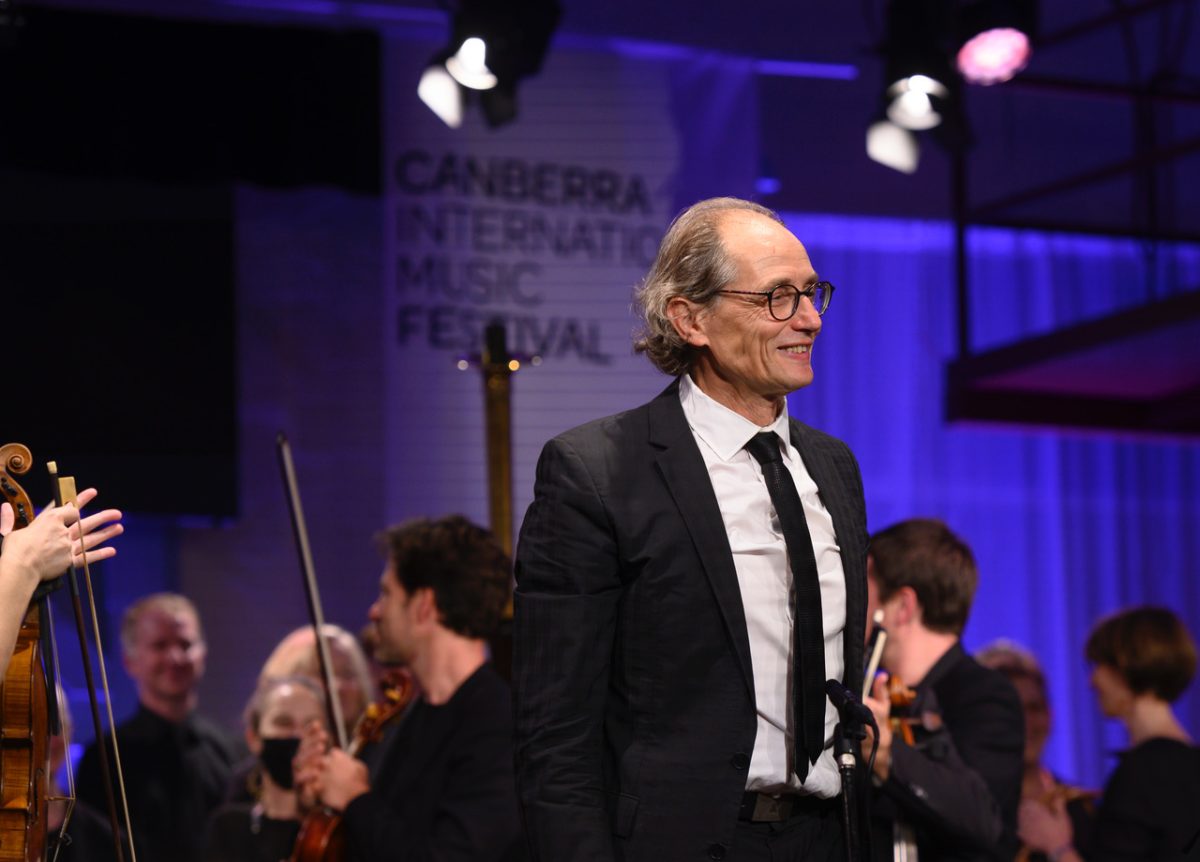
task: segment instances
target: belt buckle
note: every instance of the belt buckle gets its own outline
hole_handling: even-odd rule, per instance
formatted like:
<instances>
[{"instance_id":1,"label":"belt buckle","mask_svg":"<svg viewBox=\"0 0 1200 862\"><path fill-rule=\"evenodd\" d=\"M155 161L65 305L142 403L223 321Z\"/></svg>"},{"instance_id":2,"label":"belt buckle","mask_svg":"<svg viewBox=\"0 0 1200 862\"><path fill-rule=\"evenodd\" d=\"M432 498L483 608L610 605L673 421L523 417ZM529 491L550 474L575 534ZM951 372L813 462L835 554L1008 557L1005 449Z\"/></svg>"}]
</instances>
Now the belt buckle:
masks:
<instances>
[{"instance_id":1,"label":"belt buckle","mask_svg":"<svg viewBox=\"0 0 1200 862\"><path fill-rule=\"evenodd\" d=\"M792 797L786 796L774 797L764 793L757 793L752 820L758 822L779 822L787 819L790 815L793 802Z\"/></svg>"}]
</instances>

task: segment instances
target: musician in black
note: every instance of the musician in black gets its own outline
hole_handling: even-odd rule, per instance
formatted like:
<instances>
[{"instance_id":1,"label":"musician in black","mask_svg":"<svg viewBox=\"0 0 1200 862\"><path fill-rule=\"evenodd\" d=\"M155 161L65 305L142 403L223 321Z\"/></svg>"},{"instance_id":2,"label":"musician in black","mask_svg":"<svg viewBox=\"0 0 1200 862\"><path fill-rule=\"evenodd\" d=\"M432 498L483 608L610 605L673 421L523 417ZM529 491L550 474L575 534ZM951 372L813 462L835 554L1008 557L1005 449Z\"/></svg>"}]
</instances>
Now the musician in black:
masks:
<instances>
[{"instance_id":1,"label":"musician in black","mask_svg":"<svg viewBox=\"0 0 1200 862\"><path fill-rule=\"evenodd\" d=\"M141 599L124 612L121 632L124 666L136 685L139 702L138 711L116 728L138 862L191 862L199 858L209 814L222 802L235 765L243 757L243 749L227 732L197 712L198 686L205 670L206 645L197 610L188 598L174 593L160 593ZM84 754L77 776L78 797L102 811L106 803L97 745L93 743ZM110 762L114 762L110 743L106 740Z\"/></svg>"},{"instance_id":2,"label":"musician in black","mask_svg":"<svg viewBox=\"0 0 1200 862\"><path fill-rule=\"evenodd\" d=\"M892 526L871 537L868 571L869 613L882 608L888 637L881 662L887 673L874 681L873 696L867 699L880 725L879 749L872 778L875 785L873 845L876 859L892 860L895 841L915 843L920 862L951 860L1012 860L1017 850L1016 817L1023 771L1024 719L1016 690L1002 674L982 667L967 654L960 643L979 577L971 549L939 520L913 519ZM913 741L888 726L891 708L886 689L886 674L896 677L916 694L904 717Z\"/></svg>"},{"instance_id":3,"label":"musician in black","mask_svg":"<svg viewBox=\"0 0 1200 862\"><path fill-rule=\"evenodd\" d=\"M330 746L328 734L316 725L309 728L296 761L296 779L306 793L344 815L349 860L356 862L434 858L478 862L523 858L523 841L515 795L512 742L512 711L508 685L488 663L486 639L496 632L511 592L511 561L489 532L456 515L435 520L419 519L388 529L381 538L387 561L380 582L380 594L368 613L379 639L375 657L382 663L407 667L417 684L417 697L385 739L369 773L366 763Z\"/></svg>"}]
</instances>

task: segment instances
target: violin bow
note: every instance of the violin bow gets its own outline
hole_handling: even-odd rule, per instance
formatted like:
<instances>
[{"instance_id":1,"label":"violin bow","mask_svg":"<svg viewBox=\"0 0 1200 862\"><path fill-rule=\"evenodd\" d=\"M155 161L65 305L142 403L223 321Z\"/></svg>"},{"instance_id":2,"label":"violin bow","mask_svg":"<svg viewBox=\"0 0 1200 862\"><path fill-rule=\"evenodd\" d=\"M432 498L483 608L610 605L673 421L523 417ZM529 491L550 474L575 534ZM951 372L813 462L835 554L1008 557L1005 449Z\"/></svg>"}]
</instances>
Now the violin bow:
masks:
<instances>
[{"instance_id":1,"label":"violin bow","mask_svg":"<svg viewBox=\"0 0 1200 862\"><path fill-rule=\"evenodd\" d=\"M888 635L882 624L884 617L883 609L877 609L873 616L873 624L867 647L867 663L864 676L861 696L864 701L870 696L876 674L879 668L883 652Z\"/></svg>"},{"instance_id":2,"label":"violin bow","mask_svg":"<svg viewBox=\"0 0 1200 862\"><path fill-rule=\"evenodd\" d=\"M348 750L347 733L332 671L332 662L328 644L324 635L325 624L323 611L320 600L290 444L285 434L279 431L276 439L278 456L287 496L293 529L305 581L306 594L313 626L317 653L326 690L326 702L340 749Z\"/></svg>"},{"instance_id":3,"label":"violin bow","mask_svg":"<svg viewBox=\"0 0 1200 862\"><path fill-rule=\"evenodd\" d=\"M82 532L82 516L80 516L80 530L82 565L77 567L73 558L67 580L69 585L95 736L100 767L102 774L117 860L123 862L125 858L111 775L98 703L77 575L82 572L86 590L109 726L109 730L126 833L128 837L131 862L137 862L114 719L101 637L92 584ZM56 505L75 504L77 495L74 477L58 475L56 462L50 461L47 466L51 479ZM72 801L74 796L73 775L68 771ZM64 820L64 831L71 812L70 807Z\"/></svg>"}]
</instances>

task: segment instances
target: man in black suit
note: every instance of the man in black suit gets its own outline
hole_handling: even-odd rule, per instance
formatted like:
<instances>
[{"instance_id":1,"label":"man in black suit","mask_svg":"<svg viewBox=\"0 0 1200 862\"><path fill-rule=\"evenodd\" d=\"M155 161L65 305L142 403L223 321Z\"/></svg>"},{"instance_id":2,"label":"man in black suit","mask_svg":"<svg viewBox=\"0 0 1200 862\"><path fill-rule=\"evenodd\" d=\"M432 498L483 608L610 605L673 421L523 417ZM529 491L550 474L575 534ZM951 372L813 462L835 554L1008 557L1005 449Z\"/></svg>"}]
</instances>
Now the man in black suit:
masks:
<instances>
[{"instance_id":1,"label":"man in black suit","mask_svg":"<svg viewBox=\"0 0 1200 862\"><path fill-rule=\"evenodd\" d=\"M328 750L329 736L316 724L308 729L295 762L295 778L303 793L344 814L348 862L437 859L449 862L495 862L525 858L513 779L511 698L508 687L487 661L486 639L495 633L511 593L511 563L491 533L455 514L435 520L418 519L386 530L381 539L388 561L380 581L380 594L368 613L377 635L376 659L384 664L407 667L417 685L417 696L386 736L369 775L366 763L339 749Z\"/></svg>"},{"instance_id":2,"label":"man in black suit","mask_svg":"<svg viewBox=\"0 0 1200 862\"><path fill-rule=\"evenodd\" d=\"M721 197L694 205L673 221L638 296L646 327L635 348L677 380L648 405L568 431L546 444L538 464L535 497L522 526L516 564L514 658L518 791L532 850L539 860L843 859L838 776L830 748L837 717L819 685L827 677L860 682L865 620L865 512L858 466L845 444L787 417L786 395L812 382L811 352L833 287L819 280L805 250L774 213L751 202Z\"/></svg>"},{"instance_id":3,"label":"man in black suit","mask_svg":"<svg viewBox=\"0 0 1200 862\"><path fill-rule=\"evenodd\" d=\"M905 710L912 741L890 731L886 673L877 677L869 702L882 731L873 777L876 790L874 810L876 859L891 860L896 842L916 845L921 862L954 860L1012 860L1018 848L1015 827L1023 772L1024 720L1019 699L1011 683L1000 673L980 666L960 644L979 575L971 549L939 520L911 519L872 535L868 565L869 611L882 610L888 635L881 665L915 693L915 699Z\"/></svg>"}]
</instances>

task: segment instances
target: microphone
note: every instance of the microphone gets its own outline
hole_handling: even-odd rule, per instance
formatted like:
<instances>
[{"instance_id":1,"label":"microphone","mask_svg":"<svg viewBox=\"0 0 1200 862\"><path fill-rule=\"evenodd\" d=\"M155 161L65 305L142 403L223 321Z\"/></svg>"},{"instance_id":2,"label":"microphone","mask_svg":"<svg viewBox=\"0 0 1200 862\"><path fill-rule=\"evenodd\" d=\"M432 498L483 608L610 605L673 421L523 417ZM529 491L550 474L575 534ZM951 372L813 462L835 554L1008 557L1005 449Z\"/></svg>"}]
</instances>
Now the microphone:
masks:
<instances>
[{"instance_id":1,"label":"microphone","mask_svg":"<svg viewBox=\"0 0 1200 862\"><path fill-rule=\"evenodd\" d=\"M857 698L855 694L840 682L830 678L825 685L827 695L844 720L861 721L873 728L877 727L873 712Z\"/></svg>"}]
</instances>

